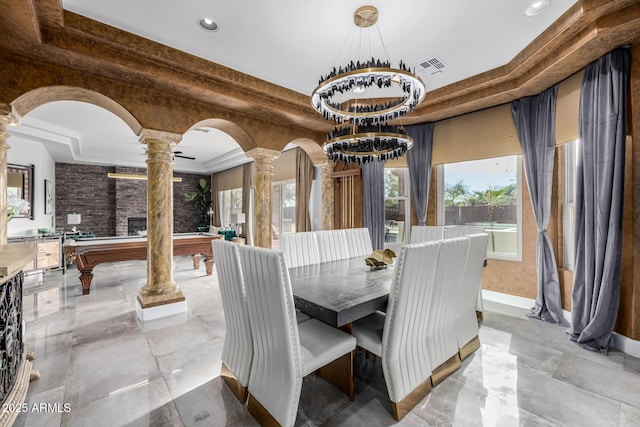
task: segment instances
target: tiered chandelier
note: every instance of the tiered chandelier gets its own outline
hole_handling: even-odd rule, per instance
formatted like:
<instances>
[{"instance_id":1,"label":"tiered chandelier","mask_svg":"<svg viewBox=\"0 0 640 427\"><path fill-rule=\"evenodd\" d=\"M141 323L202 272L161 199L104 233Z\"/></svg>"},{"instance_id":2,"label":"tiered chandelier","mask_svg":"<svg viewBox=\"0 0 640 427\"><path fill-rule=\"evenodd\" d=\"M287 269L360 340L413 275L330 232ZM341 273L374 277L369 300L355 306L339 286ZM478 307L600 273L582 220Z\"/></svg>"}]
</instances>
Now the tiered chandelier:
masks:
<instances>
[{"instance_id":1,"label":"tiered chandelier","mask_svg":"<svg viewBox=\"0 0 640 427\"><path fill-rule=\"evenodd\" d=\"M389 60L380 60L372 57L367 60L351 62L345 66L335 67L326 75L321 77L318 85L311 96L313 106L325 119L334 121L338 126L328 134L323 149L330 159L347 163L362 164L373 160L386 161L402 156L413 146L413 140L406 133L402 126L389 124L390 121L398 120L414 109L424 98L426 90L424 83L401 60L398 68L393 68ZM354 24L360 28L367 28L376 24L378 17L378 10L372 6L364 6L357 9L354 15ZM383 48L384 43L378 29L378 33Z\"/></svg>"}]
</instances>

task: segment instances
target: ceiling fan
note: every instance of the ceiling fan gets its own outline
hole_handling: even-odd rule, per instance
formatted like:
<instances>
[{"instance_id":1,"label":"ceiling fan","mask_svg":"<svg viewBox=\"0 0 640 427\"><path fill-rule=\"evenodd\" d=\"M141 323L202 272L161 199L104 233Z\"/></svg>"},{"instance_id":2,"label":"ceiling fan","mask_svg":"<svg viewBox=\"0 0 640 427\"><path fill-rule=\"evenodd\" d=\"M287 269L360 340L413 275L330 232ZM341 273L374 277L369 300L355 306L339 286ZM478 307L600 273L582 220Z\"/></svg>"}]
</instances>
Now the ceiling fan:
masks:
<instances>
[{"instance_id":1,"label":"ceiling fan","mask_svg":"<svg viewBox=\"0 0 640 427\"><path fill-rule=\"evenodd\" d=\"M191 160L195 160L196 158L192 156L186 156L185 154L184 156L182 151L176 150L177 151L173 151L173 156L174 158L177 157ZM146 151L146 150L145 148L145 152L140 154L147 156Z\"/></svg>"},{"instance_id":2,"label":"ceiling fan","mask_svg":"<svg viewBox=\"0 0 640 427\"><path fill-rule=\"evenodd\" d=\"M187 156L182 154L184 152L180 151L174 151L173 153L175 158L176 157L192 160L195 160L196 158L191 156Z\"/></svg>"}]
</instances>

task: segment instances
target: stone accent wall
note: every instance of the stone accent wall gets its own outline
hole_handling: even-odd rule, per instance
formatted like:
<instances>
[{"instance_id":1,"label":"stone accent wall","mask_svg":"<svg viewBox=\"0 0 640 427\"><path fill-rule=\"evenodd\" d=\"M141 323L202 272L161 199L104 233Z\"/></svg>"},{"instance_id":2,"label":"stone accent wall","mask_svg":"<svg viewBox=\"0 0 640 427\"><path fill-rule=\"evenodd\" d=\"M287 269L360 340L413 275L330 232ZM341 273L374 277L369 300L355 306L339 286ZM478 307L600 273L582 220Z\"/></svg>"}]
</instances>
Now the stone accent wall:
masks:
<instances>
[{"instance_id":1,"label":"stone accent wall","mask_svg":"<svg viewBox=\"0 0 640 427\"><path fill-rule=\"evenodd\" d=\"M114 235L119 236L124 236L128 235L128 217L146 217L147 211L147 191L146 181L142 180L120 179L106 178L115 181L115 230ZM146 175L146 169L141 168L121 167L115 167L115 172L125 174Z\"/></svg>"},{"instance_id":2,"label":"stone accent wall","mask_svg":"<svg viewBox=\"0 0 640 427\"><path fill-rule=\"evenodd\" d=\"M141 168L117 167L56 163L55 201L56 205L56 230L60 231L70 229L66 224L66 215L73 212L82 214L82 222L77 229L84 231L91 231L97 236L127 236L127 217L146 217L147 211L146 181L108 178L106 173L113 172L146 175L146 170ZM174 233L195 232L199 222L192 204L184 202L184 193L196 191L199 179L204 178L210 184L210 175L187 174L175 172L174 176L183 178L182 182L174 182L173 192L174 214Z\"/></svg>"},{"instance_id":3,"label":"stone accent wall","mask_svg":"<svg viewBox=\"0 0 640 427\"><path fill-rule=\"evenodd\" d=\"M115 180L107 178L107 173L116 171L113 167L60 163L55 164L55 195L56 211L55 226L57 231L68 230L72 228L66 224L67 213L81 213L81 222L78 226L79 231L91 231L97 236L109 236L115 234L115 197L116 191Z\"/></svg>"},{"instance_id":4,"label":"stone accent wall","mask_svg":"<svg viewBox=\"0 0 640 427\"><path fill-rule=\"evenodd\" d=\"M202 178L206 180L210 190L211 186L211 175L186 174L177 172L173 175L177 177L182 177L182 182L174 182L173 187L174 221L174 232L193 232L197 230L200 220L192 203L185 202L184 193L192 193L198 190L199 186L199 180ZM206 222L208 225L208 218Z\"/></svg>"}]
</instances>

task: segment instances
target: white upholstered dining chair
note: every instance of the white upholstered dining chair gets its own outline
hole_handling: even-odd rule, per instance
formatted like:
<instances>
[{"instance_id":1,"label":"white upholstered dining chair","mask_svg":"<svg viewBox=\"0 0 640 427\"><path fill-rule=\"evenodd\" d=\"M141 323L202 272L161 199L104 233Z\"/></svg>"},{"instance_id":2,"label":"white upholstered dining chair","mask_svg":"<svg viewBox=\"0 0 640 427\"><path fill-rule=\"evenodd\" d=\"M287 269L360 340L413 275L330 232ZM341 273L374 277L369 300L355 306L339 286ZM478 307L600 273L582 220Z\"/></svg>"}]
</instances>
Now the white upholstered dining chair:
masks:
<instances>
[{"instance_id":1,"label":"white upholstered dining chair","mask_svg":"<svg viewBox=\"0 0 640 427\"><path fill-rule=\"evenodd\" d=\"M480 231L476 228L468 226L447 226L444 230L444 238L448 239L451 238L464 237L478 232Z\"/></svg>"},{"instance_id":2,"label":"white upholstered dining chair","mask_svg":"<svg viewBox=\"0 0 640 427\"><path fill-rule=\"evenodd\" d=\"M280 237L280 248L284 255L288 267L290 268L315 264L320 262L318 244L315 232L297 232L295 233L283 233Z\"/></svg>"},{"instance_id":3,"label":"white upholstered dining chair","mask_svg":"<svg viewBox=\"0 0 640 427\"><path fill-rule=\"evenodd\" d=\"M428 303L428 313L427 328L425 329L430 359L434 366L431 378L434 386L438 384L461 366L460 359L458 355L458 344L456 334L456 325L457 293L464 268L464 261L468 252L469 242L468 236L442 240L438 258L438 267L436 273L434 291Z\"/></svg>"},{"instance_id":4,"label":"white upholstered dining chair","mask_svg":"<svg viewBox=\"0 0 640 427\"><path fill-rule=\"evenodd\" d=\"M431 319L430 312L434 310L430 305L435 286L436 273L441 242L436 241L402 246L396 261L396 269L390 291L386 315L379 311L353 323L353 333L357 340L358 346L381 357L384 375L392 408L394 418L398 421L429 393L431 389L430 378L433 366L428 347L433 344L425 338L425 332Z\"/></svg>"},{"instance_id":5,"label":"white upholstered dining chair","mask_svg":"<svg viewBox=\"0 0 640 427\"><path fill-rule=\"evenodd\" d=\"M371 237L368 228L351 228L342 230L345 233L347 249L350 257L365 257L369 255L373 252Z\"/></svg>"},{"instance_id":6,"label":"white upholstered dining chair","mask_svg":"<svg viewBox=\"0 0 640 427\"><path fill-rule=\"evenodd\" d=\"M346 236L343 230L324 230L315 232L318 244L320 260L320 262L334 261L348 258L351 256L348 250L348 247L346 243Z\"/></svg>"},{"instance_id":7,"label":"white upholstered dining chair","mask_svg":"<svg viewBox=\"0 0 640 427\"><path fill-rule=\"evenodd\" d=\"M464 237L472 234L487 233L484 231L474 227L464 226L455 226L453 227L445 227L444 236L445 239L460 237ZM481 289L477 296L476 303L476 316L481 319L484 308ZM485 247L485 258L486 256L486 252L488 249L489 242L487 240L487 247ZM493 236L489 236L489 237L493 239Z\"/></svg>"},{"instance_id":8,"label":"white upholstered dining chair","mask_svg":"<svg viewBox=\"0 0 640 427\"><path fill-rule=\"evenodd\" d=\"M458 283L459 287L457 302L459 307L456 310L456 334L459 350L461 360L463 360L480 346L478 335L478 320L476 314L478 295L482 287L482 271L489 237L487 233L469 234L469 245L464 268L462 278Z\"/></svg>"},{"instance_id":9,"label":"white upholstered dining chair","mask_svg":"<svg viewBox=\"0 0 640 427\"><path fill-rule=\"evenodd\" d=\"M411 243L417 243L438 240L442 240L444 237L444 226L412 226L411 231Z\"/></svg>"},{"instance_id":10,"label":"white upholstered dining chair","mask_svg":"<svg viewBox=\"0 0 640 427\"><path fill-rule=\"evenodd\" d=\"M293 296L286 263L282 251L248 246L239 247L241 264L247 292L251 328L253 340L254 354L249 384L248 410L261 424L291 426L295 424L303 377L330 364L339 374L339 379L345 386L343 390L353 399L353 358L356 342L354 337L314 319L298 324L296 320Z\"/></svg>"},{"instance_id":11,"label":"white upholstered dining chair","mask_svg":"<svg viewBox=\"0 0 640 427\"><path fill-rule=\"evenodd\" d=\"M251 365L254 353L245 288L239 260L238 245L221 239L214 239L212 243L212 248L215 255L215 265L221 296L225 322L225 336L222 353L222 367L221 376L241 402L246 402Z\"/></svg>"}]
</instances>

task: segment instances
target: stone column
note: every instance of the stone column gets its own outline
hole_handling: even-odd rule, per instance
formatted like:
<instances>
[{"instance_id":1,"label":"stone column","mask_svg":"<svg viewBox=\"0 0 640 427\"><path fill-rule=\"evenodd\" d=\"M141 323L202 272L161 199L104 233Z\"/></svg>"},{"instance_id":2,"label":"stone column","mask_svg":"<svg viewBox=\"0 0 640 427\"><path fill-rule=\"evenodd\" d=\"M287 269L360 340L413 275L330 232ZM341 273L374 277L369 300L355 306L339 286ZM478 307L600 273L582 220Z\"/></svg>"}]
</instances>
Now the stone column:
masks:
<instances>
[{"instance_id":1,"label":"stone column","mask_svg":"<svg viewBox=\"0 0 640 427\"><path fill-rule=\"evenodd\" d=\"M185 297L173 279L173 147L181 139L180 135L158 131L143 129L139 140L147 146L147 237L148 241L147 258L147 284L138 292L138 300L142 309L183 301Z\"/></svg>"},{"instance_id":2,"label":"stone column","mask_svg":"<svg viewBox=\"0 0 640 427\"><path fill-rule=\"evenodd\" d=\"M266 248L271 248L272 243L271 222L272 214L271 200L272 190L273 160L279 157L281 152L273 150L261 148L256 148L245 153L249 157L254 159L252 171L252 175L254 188L254 245Z\"/></svg>"},{"instance_id":3,"label":"stone column","mask_svg":"<svg viewBox=\"0 0 640 427\"><path fill-rule=\"evenodd\" d=\"M0 217L0 245L7 243L7 170L7 151L10 147L7 142L9 135L7 131L8 125L15 125L19 123L19 117L13 110L11 105L5 104L0 104Z\"/></svg>"},{"instance_id":4,"label":"stone column","mask_svg":"<svg viewBox=\"0 0 640 427\"><path fill-rule=\"evenodd\" d=\"M334 210L335 202L335 182L331 175L334 173L335 162L327 159L327 162L319 165L322 169L322 222L323 230L330 230L334 229L334 222L335 214Z\"/></svg>"}]
</instances>

